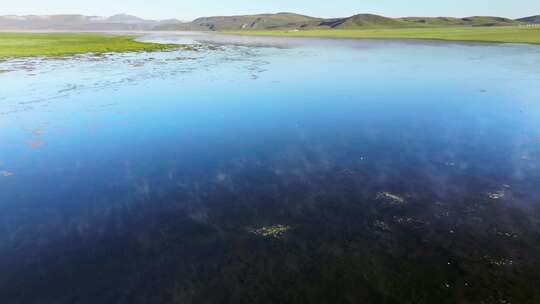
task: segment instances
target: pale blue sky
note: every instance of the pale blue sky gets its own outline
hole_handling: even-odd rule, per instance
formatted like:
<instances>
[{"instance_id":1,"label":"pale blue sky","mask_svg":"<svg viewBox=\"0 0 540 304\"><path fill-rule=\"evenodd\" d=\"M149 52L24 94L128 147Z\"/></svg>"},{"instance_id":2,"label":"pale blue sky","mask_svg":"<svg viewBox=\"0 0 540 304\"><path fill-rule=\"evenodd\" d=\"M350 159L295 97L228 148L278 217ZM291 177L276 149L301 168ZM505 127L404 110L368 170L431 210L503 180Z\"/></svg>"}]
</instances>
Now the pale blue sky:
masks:
<instances>
[{"instance_id":1,"label":"pale blue sky","mask_svg":"<svg viewBox=\"0 0 540 304\"><path fill-rule=\"evenodd\" d=\"M540 14L540 0L388 0L84 0L3 0L0 9L0 15L13 14L48 14L71 13L106 16L118 13L125 13L137 15L146 18L178 18L184 20L189 20L201 16L224 15L288 11L323 17L338 17L347 16L358 13L375 13L393 17L404 16L451 16L462 17L474 15L494 15L514 18Z\"/></svg>"}]
</instances>

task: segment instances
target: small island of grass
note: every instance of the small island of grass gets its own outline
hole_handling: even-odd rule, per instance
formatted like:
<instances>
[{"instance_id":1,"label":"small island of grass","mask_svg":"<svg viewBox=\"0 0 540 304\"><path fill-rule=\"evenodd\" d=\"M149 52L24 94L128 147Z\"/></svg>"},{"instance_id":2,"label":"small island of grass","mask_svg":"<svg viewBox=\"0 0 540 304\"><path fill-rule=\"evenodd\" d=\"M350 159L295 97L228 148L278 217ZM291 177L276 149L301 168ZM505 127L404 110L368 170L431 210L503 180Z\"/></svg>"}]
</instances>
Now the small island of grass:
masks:
<instances>
[{"instance_id":1,"label":"small island of grass","mask_svg":"<svg viewBox=\"0 0 540 304\"><path fill-rule=\"evenodd\" d=\"M115 35L88 33L0 33L0 59L4 59L26 57L57 57L88 53L101 54L115 52L126 52L157 51L178 48L178 45L170 44L165 44L147 43L135 41L135 36L131 35Z\"/></svg>"},{"instance_id":2,"label":"small island of grass","mask_svg":"<svg viewBox=\"0 0 540 304\"><path fill-rule=\"evenodd\" d=\"M437 40L475 42L510 43L517 43L540 44L540 27L536 26L495 26L493 27L454 27L420 28L390 28L368 29L314 29L300 30L296 29L288 30L257 30L225 31L222 33L238 35L271 36L308 37L333 38L375 39L408 39Z\"/></svg>"}]
</instances>

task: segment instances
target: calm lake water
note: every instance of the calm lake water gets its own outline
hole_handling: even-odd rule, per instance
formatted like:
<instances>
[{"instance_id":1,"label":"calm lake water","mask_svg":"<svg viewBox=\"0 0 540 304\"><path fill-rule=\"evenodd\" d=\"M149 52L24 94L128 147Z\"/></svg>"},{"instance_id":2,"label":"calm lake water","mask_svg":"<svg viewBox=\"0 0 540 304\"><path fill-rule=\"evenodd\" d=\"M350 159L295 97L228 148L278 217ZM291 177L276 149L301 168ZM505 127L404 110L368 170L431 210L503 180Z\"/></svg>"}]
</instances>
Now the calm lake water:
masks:
<instances>
[{"instance_id":1,"label":"calm lake water","mask_svg":"<svg viewBox=\"0 0 540 304\"><path fill-rule=\"evenodd\" d=\"M142 40L189 43L192 49L159 53L86 56L59 60L24 59L0 62L0 303L497 303L540 303L540 46L398 41L282 39L169 34L144 36Z\"/></svg>"}]
</instances>

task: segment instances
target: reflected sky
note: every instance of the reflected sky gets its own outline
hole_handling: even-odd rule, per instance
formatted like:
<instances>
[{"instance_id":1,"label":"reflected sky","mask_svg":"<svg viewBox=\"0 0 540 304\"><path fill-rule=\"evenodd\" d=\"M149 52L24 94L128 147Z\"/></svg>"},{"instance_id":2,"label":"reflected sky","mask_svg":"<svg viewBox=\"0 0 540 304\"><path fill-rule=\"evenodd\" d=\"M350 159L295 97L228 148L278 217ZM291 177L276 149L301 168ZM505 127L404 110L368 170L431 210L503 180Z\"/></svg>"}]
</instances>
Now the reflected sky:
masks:
<instances>
[{"instance_id":1,"label":"reflected sky","mask_svg":"<svg viewBox=\"0 0 540 304\"><path fill-rule=\"evenodd\" d=\"M536 46L441 43L433 42L275 39L211 36L200 37L150 36L142 39L158 41L193 41L196 49L157 53L96 56L86 55L62 60L22 59L0 63L0 186L0 247L13 272L27 282L24 265L40 265L34 258L44 251L51 255L70 246L73 235L83 238L81 248L113 232L123 241L128 230L139 239L144 233L130 221L140 221L155 229L171 228L162 217L167 212L210 230L173 226L198 242L198 236L219 235L219 240L237 240L272 226L289 236L288 242L299 246L336 246L337 255L348 253L340 239L315 233L321 225L331 224L339 236L361 228L366 237L362 242L395 253L408 247L433 249L436 263L459 263L478 254L481 266L520 262L516 269L532 275L538 251L540 136L540 49ZM478 274L464 266L457 274L449 270L437 282L443 293L465 286L462 278ZM491 242L501 233L520 240L516 243ZM505 288L497 300L517 299L515 290ZM455 248L444 244L453 233L463 233ZM523 286L522 293L531 295L530 286ZM23 296L13 291L10 300ZM370 299L382 299L380 291ZM211 260L219 264L222 255ZM193 253L203 249L193 245ZM7 285L5 275L0 282ZM477 245L467 243L471 238Z\"/></svg>"}]
</instances>

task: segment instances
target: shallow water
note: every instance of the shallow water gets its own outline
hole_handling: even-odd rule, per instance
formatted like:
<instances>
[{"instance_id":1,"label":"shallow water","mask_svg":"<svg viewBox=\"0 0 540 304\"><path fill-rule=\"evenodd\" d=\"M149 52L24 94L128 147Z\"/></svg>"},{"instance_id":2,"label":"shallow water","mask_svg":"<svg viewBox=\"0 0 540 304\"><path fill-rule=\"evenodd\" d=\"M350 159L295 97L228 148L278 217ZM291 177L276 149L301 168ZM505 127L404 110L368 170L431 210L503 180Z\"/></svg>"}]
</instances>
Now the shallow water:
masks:
<instances>
[{"instance_id":1,"label":"shallow water","mask_svg":"<svg viewBox=\"0 0 540 304\"><path fill-rule=\"evenodd\" d=\"M97 56L86 55L64 60L22 59L0 63L0 171L0 296L6 303L513 303L537 303L540 299L540 207L540 50L539 46L397 41L251 38L195 34L175 35L147 35L142 40L191 43L196 49L158 53Z\"/></svg>"}]
</instances>

